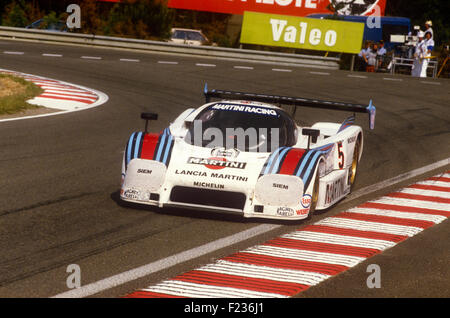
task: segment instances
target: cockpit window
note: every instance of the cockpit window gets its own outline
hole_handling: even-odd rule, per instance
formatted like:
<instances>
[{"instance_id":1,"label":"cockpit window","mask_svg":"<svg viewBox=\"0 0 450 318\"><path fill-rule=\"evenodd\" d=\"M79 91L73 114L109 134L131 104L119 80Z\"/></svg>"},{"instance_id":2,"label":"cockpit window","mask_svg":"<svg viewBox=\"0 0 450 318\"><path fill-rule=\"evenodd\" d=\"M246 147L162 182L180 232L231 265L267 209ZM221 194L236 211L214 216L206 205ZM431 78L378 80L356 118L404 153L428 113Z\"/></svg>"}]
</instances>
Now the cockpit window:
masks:
<instances>
[{"instance_id":1,"label":"cockpit window","mask_svg":"<svg viewBox=\"0 0 450 318\"><path fill-rule=\"evenodd\" d=\"M185 139L188 143L199 146L211 148L218 147L229 149L235 148L242 151L253 152L271 152L280 147L295 145L297 133L295 123L283 110L260 106L245 104L221 103L217 103L208 107L198 114L198 115L189 127L189 131Z\"/></svg>"}]
</instances>

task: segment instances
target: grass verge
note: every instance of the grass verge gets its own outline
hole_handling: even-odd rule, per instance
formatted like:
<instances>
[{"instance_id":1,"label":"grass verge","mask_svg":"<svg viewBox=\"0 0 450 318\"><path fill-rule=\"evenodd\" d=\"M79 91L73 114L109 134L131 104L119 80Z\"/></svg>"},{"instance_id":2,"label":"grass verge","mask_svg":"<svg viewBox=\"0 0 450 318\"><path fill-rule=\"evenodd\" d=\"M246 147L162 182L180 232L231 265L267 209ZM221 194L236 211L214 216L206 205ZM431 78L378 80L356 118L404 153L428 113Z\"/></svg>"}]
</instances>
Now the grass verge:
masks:
<instances>
[{"instance_id":1,"label":"grass verge","mask_svg":"<svg viewBox=\"0 0 450 318\"><path fill-rule=\"evenodd\" d=\"M0 115L13 114L29 109L39 108L39 106L28 104L27 100L31 99L43 93L43 89L31 82L19 77L0 73Z\"/></svg>"}]
</instances>

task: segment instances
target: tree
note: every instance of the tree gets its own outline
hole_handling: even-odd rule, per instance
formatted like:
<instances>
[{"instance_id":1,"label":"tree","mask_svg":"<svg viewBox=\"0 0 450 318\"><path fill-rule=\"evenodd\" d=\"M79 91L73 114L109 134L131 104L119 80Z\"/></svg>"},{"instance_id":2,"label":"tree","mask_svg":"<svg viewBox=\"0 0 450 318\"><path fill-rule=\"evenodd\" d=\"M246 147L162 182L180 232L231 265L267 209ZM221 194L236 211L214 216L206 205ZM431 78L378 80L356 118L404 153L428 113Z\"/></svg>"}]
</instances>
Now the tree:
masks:
<instances>
[{"instance_id":1,"label":"tree","mask_svg":"<svg viewBox=\"0 0 450 318\"><path fill-rule=\"evenodd\" d=\"M104 33L108 35L125 36L141 38L168 38L174 15L172 10L167 8L166 3L156 0L127 0L116 4L111 10L107 21L104 28Z\"/></svg>"},{"instance_id":2,"label":"tree","mask_svg":"<svg viewBox=\"0 0 450 318\"><path fill-rule=\"evenodd\" d=\"M2 25L10 26L15 27L24 27L30 23L40 18L42 13L39 9L38 5L29 1L22 0L14 1L8 0L10 1L1 1L0 4L10 2L2 8L4 11L2 17Z\"/></svg>"},{"instance_id":3,"label":"tree","mask_svg":"<svg viewBox=\"0 0 450 318\"><path fill-rule=\"evenodd\" d=\"M450 22L448 18L448 15L450 11L450 0L444 0L388 0L386 7L386 15L393 16L398 16L410 18L413 24L421 26L422 30L424 29L424 22L428 20L432 20L436 47L445 44L449 44L450 40Z\"/></svg>"}]
</instances>

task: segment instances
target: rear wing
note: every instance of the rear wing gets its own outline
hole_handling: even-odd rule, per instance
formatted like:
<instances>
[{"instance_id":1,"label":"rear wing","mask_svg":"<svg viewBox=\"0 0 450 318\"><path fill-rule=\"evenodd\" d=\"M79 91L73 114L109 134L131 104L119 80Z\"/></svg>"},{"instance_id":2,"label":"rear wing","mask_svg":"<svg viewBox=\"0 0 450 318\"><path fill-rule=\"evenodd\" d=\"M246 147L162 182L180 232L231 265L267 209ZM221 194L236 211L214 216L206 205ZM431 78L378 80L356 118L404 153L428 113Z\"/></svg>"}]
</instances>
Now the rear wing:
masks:
<instances>
[{"instance_id":1,"label":"rear wing","mask_svg":"<svg viewBox=\"0 0 450 318\"><path fill-rule=\"evenodd\" d=\"M368 113L369 117L369 123L370 129L374 129L375 123L376 109L371 99L368 106L364 105L340 102L319 100L317 99L309 99L305 98L284 96L249 93L232 91L218 90L214 89L209 91L205 83L204 93L207 104L214 98L236 100L245 100L269 103L279 105L288 105L298 107L303 107L320 108L341 111L347 111L355 113Z\"/></svg>"}]
</instances>

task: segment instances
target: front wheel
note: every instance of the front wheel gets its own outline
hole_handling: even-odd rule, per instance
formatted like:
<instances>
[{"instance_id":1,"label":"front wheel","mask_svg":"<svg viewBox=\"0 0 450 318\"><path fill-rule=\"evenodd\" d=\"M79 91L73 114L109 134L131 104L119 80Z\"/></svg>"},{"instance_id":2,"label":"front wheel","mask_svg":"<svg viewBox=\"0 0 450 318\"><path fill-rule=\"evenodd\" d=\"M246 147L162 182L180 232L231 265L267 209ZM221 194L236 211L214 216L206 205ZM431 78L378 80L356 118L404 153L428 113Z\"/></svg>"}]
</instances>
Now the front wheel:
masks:
<instances>
[{"instance_id":1,"label":"front wheel","mask_svg":"<svg viewBox=\"0 0 450 318\"><path fill-rule=\"evenodd\" d=\"M351 167L349 173L349 184L352 189L356 180L357 169L357 167L358 169L360 148L361 142L359 137L356 141L354 150L352 162Z\"/></svg>"},{"instance_id":2,"label":"front wheel","mask_svg":"<svg viewBox=\"0 0 450 318\"><path fill-rule=\"evenodd\" d=\"M307 219L309 219L312 217L316 210L317 202L318 204L319 192L319 171L316 172L316 177L315 177L312 195L311 199L311 203L310 208Z\"/></svg>"}]
</instances>

